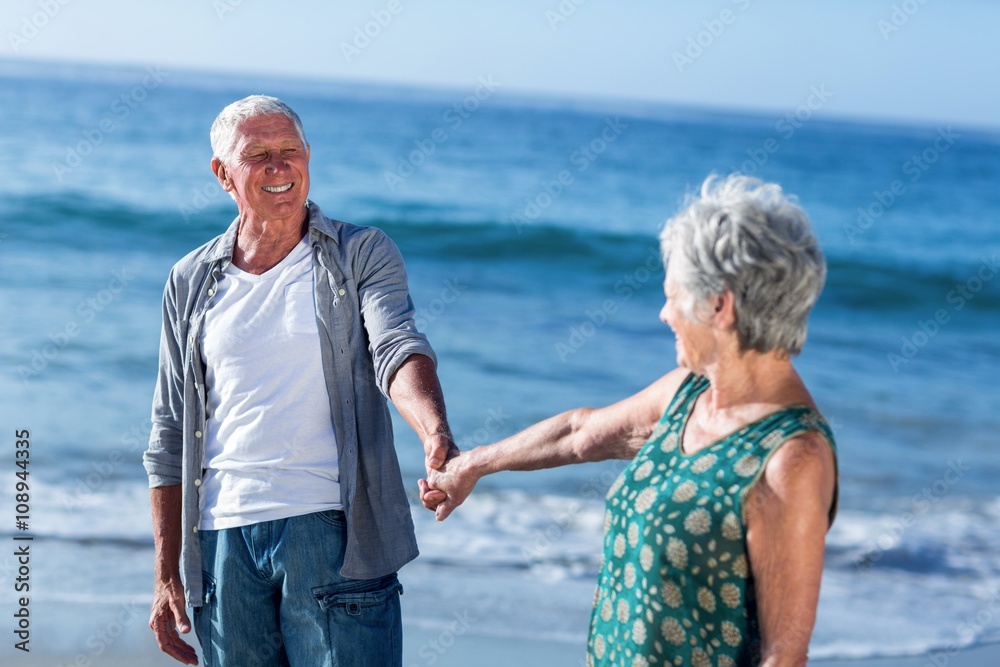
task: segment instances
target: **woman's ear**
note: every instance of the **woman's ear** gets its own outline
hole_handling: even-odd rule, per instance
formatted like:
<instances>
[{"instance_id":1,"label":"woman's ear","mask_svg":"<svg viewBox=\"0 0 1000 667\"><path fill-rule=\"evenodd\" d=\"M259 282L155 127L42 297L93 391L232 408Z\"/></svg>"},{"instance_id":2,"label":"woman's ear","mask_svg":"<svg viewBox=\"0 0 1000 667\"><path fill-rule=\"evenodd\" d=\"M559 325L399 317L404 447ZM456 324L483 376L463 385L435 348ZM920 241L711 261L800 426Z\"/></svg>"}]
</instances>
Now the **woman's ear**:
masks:
<instances>
[{"instance_id":1,"label":"woman's ear","mask_svg":"<svg viewBox=\"0 0 1000 667\"><path fill-rule=\"evenodd\" d=\"M725 289L722 293L712 298L710 304L713 309L712 318L714 328L726 330L735 328L735 298L731 290Z\"/></svg>"}]
</instances>

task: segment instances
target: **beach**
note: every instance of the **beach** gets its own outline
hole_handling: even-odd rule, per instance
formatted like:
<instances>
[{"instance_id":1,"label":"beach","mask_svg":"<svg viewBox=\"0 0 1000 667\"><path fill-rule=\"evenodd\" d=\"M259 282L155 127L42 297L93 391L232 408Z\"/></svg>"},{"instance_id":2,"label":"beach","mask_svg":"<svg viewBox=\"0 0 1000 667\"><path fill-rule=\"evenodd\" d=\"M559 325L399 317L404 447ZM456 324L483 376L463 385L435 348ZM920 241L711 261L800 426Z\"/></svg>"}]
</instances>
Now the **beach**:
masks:
<instances>
[{"instance_id":1,"label":"beach","mask_svg":"<svg viewBox=\"0 0 1000 667\"><path fill-rule=\"evenodd\" d=\"M578 647L515 641L485 640L477 642L458 642L435 662L404 663L404 667L422 664L435 664L439 667L508 667L513 664L527 667L579 667L585 664L584 659L579 657ZM992 667L1000 663L1000 647L988 646L968 650L952 657L947 661L933 661L925 657L896 658L850 661L810 661L810 665L822 665L830 667ZM159 653L154 643L147 652L118 655L107 655L88 663L90 667L167 667L180 664ZM52 667L73 664L63 662L64 657L53 655L37 655L9 664L13 667Z\"/></svg>"},{"instance_id":2,"label":"beach","mask_svg":"<svg viewBox=\"0 0 1000 667\"><path fill-rule=\"evenodd\" d=\"M122 607L76 609L62 604L60 609L40 610L30 653L12 652L6 646L0 653L0 664L11 667L169 667L178 663L160 652L147 625L145 614L124 626L120 635L115 620L122 617ZM420 613L404 603L404 667L508 667L513 664L528 667L583 667L585 663L584 642L491 636L469 629L458 619L434 629L407 621ZM970 648L946 657L936 654L856 660L811 660L809 664L831 667L993 667L1000 664L1000 644ZM73 634L67 626L79 626L83 616L110 619L103 627L105 634L96 633L80 640L76 645L65 645L66 634ZM56 652L45 646L50 640L66 647Z\"/></svg>"},{"instance_id":3,"label":"beach","mask_svg":"<svg viewBox=\"0 0 1000 667\"><path fill-rule=\"evenodd\" d=\"M404 591L401 600L404 630L404 667L509 667L585 667L586 636L594 585L588 573L573 577L551 568L494 568L471 559L460 566L445 563L433 545L434 536L427 523L417 521L429 551L399 572ZM76 578L66 572L52 572L44 555L58 545L41 543L36 551L44 556L35 571L42 592L31 600L30 653L14 650L12 641L0 647L0 664L15 667L73 667L166 666L178 663L161 653L147 624L151 597L148 593L125 596L113 592L112 587L123 582L129 587L145 587L152 579L152 552L137 548L127 560L106 563L102 579L93 582L104 590L100 595L88 594L80 582L85 577L101 577L97 571L81 567ZM924 652L888 657L850 659L815 657L809 663L834 667L992 667L1000 663L1000 645L990 643L947 653L944 645ZM853 647L843 638L837 652L863 651L870 653L880 650L866 640ZM89 562L96 562L109 552L92 545ZM471 513L480 516L490 510L471 499ZM63 589L54 591L51 583L57 576L70 583ZM820 636L811 653L830 652ZM820 604L820 625L828 625L831 619ZM5 610L14 604L6 595L2 601ZM193 632L184 639L197 647ZM860 607L871 601L858 599Z\"/></svg>"},{"instance_id":4,"label":"beach","mask_svg":"<svg viewBox=\"0 0 1000 667\"><path fill-rule=\"evenodd\" d=\"M647 105L566 103L495 92L456 126L447 113L469 93L175 71L122 118L109 106L149 74L142 68L18 64L0 73L5 122L0 139L15 160L0 164L0 310L0 398L5 432L31 431L30 518L22 529L13 522L15 463L0 461L0 543L31 534L31 654L13 650L14 549L0 548L0 664L158 664L147 623L154 546L142 453L149 436L164 283L175 261L227 228L236 210L210 171L209 124L224 104L262 89L285 99L301 115L311 146L311 197L329 216L385 230L405 258L417 326L433 344L453 430L460 449L489 444L566 409L607 405L641 390L675 366L674 340L658 317L664 299L657 233L685 196L709 174L738 170L780 182L807 210L827 261L826 287L810 318L808 343L794 363L836 434L841 508L827 539L823 584L811 652L817 664L938 665L933 651L957 642L968 647L945 664L995 665L1000 622L993 611L1000 592L1000 459L997 455L996 377L1000 376L1000 280L994 279L999 235L1000 135L972 128L953 128L961 139L948 144L938 126L808 119L790 135L777 129L784 115ZM605 493L623 467L616 461L483 478L466 504L440 525L415 500L424 452L412 429L394 412L395 444L422 555L401 572L408 667L499 664L580 665L602 548ZM764 163L747 159L763 145L780 146ZM418 151L430 136L447 136L430 155ZM914 154L929 168L912 172Z\"/></svg>"}]
</instances>

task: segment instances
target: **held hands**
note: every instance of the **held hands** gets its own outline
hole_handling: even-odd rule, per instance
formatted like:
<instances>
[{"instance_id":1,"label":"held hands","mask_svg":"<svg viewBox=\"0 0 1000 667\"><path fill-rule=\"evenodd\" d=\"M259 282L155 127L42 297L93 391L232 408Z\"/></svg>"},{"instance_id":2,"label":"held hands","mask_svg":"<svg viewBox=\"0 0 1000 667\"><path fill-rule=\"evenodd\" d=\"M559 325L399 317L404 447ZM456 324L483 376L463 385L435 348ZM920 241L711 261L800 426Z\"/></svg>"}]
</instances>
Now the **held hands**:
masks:
<instances>
[{"instance_id":1,"label":"held hands","mask_svg":"<svg viewBox=\"0 0 1000 667\"><path fill-rule=\"evenodd\" d=\"M445 464L438 469L428 469L428 478L418 480L423 507L435 511L437 521L443 521L465 500L472 491L480 476L473 467L472 462L475 457L474 451L462 452L453 445Z\"/></svg>"},{"instance_id":2,"label":"held hands","mask_svg":"<svg viewBox=\"0 0 1000 667\"><path fill-rule=\"evenodd\" d=\"M449 433L440 432L431 435L424 441L425 457L425 472L429 478L433 472L442 467L447 460L460 453ZM446 494L442 491L430 490L423 478L417 482L420 489L421 501L427 509L432 509L445 500Z\"/></svg>"}]
</instances>

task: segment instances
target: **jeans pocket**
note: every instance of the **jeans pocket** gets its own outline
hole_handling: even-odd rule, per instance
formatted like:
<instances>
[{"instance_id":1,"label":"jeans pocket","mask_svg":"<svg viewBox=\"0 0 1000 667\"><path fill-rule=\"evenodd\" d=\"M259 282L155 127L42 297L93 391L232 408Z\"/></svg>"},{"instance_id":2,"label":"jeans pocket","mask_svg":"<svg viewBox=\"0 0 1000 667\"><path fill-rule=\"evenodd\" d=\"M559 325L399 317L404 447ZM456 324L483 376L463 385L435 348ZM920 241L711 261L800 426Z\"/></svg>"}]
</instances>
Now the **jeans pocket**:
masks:
<instances>
[{"instance_id":1,"label":"jeans pocket","mask_svg":"<svg viewBox=\"0 0 1000 667\"><path fill-rule=\"evenodd\" d=\"M396 576L392 575L383 579L347 584L339 584L313 589L314 595L321 609L326 613L332 642L332 650L336 656L335 664L380 667L388 667L402 664L402 633L399 597L403 590Z\"/></svg>"},{"instance_id":2,"label":"jeans pocket","mask_svg":"<svg viewBox=\"0 0 1000 667\"><path fill-rule=\"evenodd\" d=\"M327 510L314 513L317 516L315 517L328 524L340 528L344 528L346 525L345 513L341 510Z\"/></svg>"},{"instance_id":3,"label":"jeans pocket","mask_svg":"<svg viewBox=\"0 0 1000 667\"><path fill-rule=\"evenodd\" d=\"M370 591L345 591L343 584L330 587L323 587L313 590L314 594L321 608L325 611L343 609L345 613L351 616L359 616L363 610L381 607L388 601L402 594L403 590L402 586L398 580L392 577L392 581L387 583L383 588Z\"/></svg>"}]
</instances>

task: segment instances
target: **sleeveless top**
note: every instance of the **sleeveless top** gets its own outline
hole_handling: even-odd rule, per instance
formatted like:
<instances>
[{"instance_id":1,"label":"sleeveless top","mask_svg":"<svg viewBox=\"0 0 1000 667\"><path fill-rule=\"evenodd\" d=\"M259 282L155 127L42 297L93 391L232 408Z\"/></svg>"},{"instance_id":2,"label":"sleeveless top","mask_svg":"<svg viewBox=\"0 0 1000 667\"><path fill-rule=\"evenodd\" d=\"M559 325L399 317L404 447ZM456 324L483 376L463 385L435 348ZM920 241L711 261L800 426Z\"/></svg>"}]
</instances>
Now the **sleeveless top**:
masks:
<instances>
[{"instance_id":1,"label":"sleeveless top","mask_svg":"<svg viewBox=\"0 0 1000 667\"><path fill-rule=\"evenodd\" d=\"M680 450L682 433L696 398L709 387L708 379L692 374L686 378L650 436L631 463L614 482L607 495L604 552L588 639L588 667L667 665L726 667L754 665L759 661L760 637L753 577L748 563L744 509L746 496L760 476L770 456L785 441L803 432L819 431L836 451L831 430L819 412L805 405L787 407L748 424L728 436L688 456ZM832 524L836 506L836 493L829 517Z\"/></svg>"}]
</instances>

